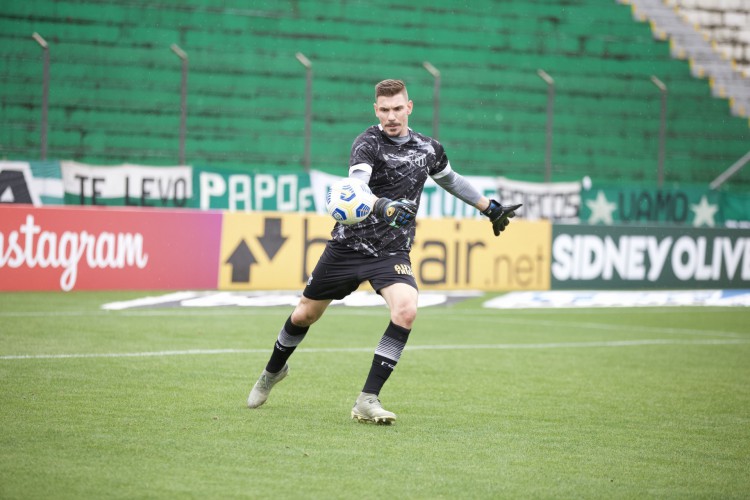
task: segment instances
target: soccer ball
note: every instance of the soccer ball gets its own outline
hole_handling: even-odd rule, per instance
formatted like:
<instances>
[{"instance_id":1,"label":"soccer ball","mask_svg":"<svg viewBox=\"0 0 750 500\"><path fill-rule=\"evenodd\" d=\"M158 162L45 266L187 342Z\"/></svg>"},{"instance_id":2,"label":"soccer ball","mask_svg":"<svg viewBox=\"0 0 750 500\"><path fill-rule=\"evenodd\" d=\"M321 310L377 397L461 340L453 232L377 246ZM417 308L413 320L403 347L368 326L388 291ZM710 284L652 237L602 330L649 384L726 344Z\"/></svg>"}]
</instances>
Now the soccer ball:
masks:
<instances>
[{"instance_id":1,"label":"soccer ball","mask_svg":"<svg viewBox=\"0 0 750 500\"><path fill-rule=\"evenodd\" d=\"M326 201L326 210L334 219L342 224L349 225L357 223L363 220L371 213L373 205L374 197L368 185L364 182L358 179L352 178L344 178L335 182L330 188L327 194Z\"/></svg>"}]
</instances>

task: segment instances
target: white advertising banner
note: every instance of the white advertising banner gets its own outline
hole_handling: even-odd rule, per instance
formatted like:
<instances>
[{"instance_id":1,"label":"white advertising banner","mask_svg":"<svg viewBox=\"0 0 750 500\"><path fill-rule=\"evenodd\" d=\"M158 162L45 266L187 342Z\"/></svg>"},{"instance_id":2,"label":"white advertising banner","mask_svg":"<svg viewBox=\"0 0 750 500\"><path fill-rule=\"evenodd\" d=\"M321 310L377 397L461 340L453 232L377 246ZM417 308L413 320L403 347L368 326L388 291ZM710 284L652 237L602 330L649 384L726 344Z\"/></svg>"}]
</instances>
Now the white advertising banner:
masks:
<instances>
[{"instance_id":1,"label":"white advertising banner","mask_svg":"<svg viewBox=\"0 0 750 500\"><path fill-rule=\"evenodd\" d=\"M478 176L463 176L486 197L496 199L505 205L522 203L523 207L517 213L517 217L529 220L550 220L555 222L578 223L581 200L581 182L537 183L510 180L504 177ZM433 180L428 178L421 198L419 215L425 217L477 218L481 217L476 209L459 200L438 186ZM318 171L311 171L311 185L315 194L315 203L319 213L325 213L325 194L332 183L341 177L328 174Z\"/></svg>"}]
</instances>

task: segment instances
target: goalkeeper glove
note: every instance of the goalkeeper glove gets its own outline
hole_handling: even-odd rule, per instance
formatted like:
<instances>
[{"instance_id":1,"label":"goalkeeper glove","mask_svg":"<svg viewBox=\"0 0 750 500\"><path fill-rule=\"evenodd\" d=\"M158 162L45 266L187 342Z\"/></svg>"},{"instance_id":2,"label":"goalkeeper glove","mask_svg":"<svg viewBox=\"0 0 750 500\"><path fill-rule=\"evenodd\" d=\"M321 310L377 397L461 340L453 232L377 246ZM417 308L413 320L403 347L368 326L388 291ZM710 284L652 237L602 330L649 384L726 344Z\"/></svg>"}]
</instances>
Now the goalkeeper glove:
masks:
<instances>
[{"instance_id":1,"label":"goalkeeper glove","mask_svg":"<svg viewBox=\"0 0 750 500\"><path fill-rule=\"evenodd\" d=\"M515 210L522 206L522 204L504 206L499 204L496 200L490 200L489 208L480 212L489 218L492 223L495 236L498 236L505 228L510 223L509 218L515 217Z\"/></svg>"},{"instance_id":2,"label":"goalkeeper glove","mask_svg":"<svg viewBox=\"0 0 750 500\"><path fill-rule=\"evenodd\" d=\"M378 198L374 204L373 211L386 221L390 225L394 227L401 227L409 224L415 218L417 210L417 204L411 200L405 199L401 199L396 201L385 198Z\"/></svg>"}]
</instances>

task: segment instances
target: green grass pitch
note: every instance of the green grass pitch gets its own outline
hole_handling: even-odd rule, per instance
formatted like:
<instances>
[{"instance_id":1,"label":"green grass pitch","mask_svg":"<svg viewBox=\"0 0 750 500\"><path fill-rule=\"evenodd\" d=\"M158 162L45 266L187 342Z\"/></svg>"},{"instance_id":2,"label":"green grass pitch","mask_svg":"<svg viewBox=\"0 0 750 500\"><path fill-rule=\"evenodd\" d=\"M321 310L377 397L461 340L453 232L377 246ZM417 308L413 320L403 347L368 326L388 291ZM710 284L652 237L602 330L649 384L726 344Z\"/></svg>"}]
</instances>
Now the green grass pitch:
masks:
<instances>
[{"instance_id":1,"label":"green grass pitch","mask_svg":"<svg viewBox=\"0 0 750 500\"><path fill-rule=\"evenodd\" d=\"M482 309L480 297L452 306L421 309L406 351L380 397L385 407L399 415L391 427L359 424L349 419L350 408L360 390L388 316L386 308L330 308L290 360L291 375L276 387L265 407L248 411L244 402L291 307L102 311L101 303L147 295L133 292L0 293L0 499L168 498L702 498L750 498L750 311L743 308L669 308L501 311Z\"/></svg>"}]
</instances>

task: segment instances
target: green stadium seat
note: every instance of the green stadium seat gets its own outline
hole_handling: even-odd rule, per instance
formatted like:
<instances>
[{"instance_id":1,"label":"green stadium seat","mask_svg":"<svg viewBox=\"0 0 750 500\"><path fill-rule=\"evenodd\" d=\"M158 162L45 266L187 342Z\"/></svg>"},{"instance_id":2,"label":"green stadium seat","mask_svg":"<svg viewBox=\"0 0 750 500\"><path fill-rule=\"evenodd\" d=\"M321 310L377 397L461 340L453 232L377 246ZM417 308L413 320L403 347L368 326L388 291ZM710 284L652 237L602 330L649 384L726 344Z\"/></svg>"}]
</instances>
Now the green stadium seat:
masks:
<instances>
[{"instance_id":1,"label":"green stadium seat","mask_svg":"<svg viewBox=\"0 0 750 500\"><path fill-rule=\"evenodd\" d=\"M443 0L426 7L403 3L385 5L327 0L312 2L284 1L232 6L197 0L173 2L82 0L42 0L7 3L0 16L0 156L22 159L38 158L41 105L42 51L30 36L37 31L50 42L49 156L86 162L175 164L179 137L181 62L169 47L177 43L189 56L187 158L190 163L227 168L299 171L304 145L305 70L294 56L302 51L313 63L312 167L341 174L347 163L352 139L376 120L371 107L374 83L385 78L404 78L416 105L410 124L417 130L431 134L433 79L421 65L427 59L442 72L440 137L457 169L469 175L501 175L540 182L544 177L547 86L536 73L542 68L555 79L553 181L583 178L653 181L658 145L660 94L649 78L656 74L668 87L666 170L668 182L709 182L746 152L750 139L747 121L730 115L728 102L712 97L708 81L692 78L688 62L671 59L668 43L655 41L647 24L633 21L629 6L595 0L476 1L459 5ZM733 184L750 187L750 174L737 174ZM388 10L388 23L376 23Z\"/></svg>"}]
</instances>

